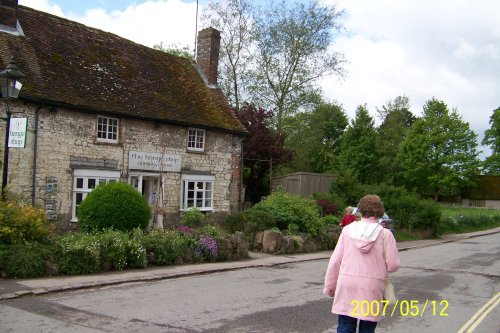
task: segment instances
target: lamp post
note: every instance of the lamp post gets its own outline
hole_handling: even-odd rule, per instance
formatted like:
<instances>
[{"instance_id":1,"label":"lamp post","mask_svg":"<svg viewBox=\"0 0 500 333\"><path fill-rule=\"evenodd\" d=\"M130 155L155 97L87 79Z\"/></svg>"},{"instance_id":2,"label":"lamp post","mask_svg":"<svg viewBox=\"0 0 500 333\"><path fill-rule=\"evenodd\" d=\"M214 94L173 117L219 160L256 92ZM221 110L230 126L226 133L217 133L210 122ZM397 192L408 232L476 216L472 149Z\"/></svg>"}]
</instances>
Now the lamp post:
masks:
<instances>
[{"instance_id":1,"label":"lamp post","mask_svg":"<svg viewBox=\"0 0 500 333\"><path fill-rule=\"evenodd\" d=\"M9 141L11 112L8 103L8 98L18 98L22 85L22 83L18 81L25 76L18 68L14 60L12 59L5 69L0 72L0 85L1 95L5 102L7 115L6 119L6 129L4 151L2 183L2 199L5 199L5 188L7 184L8 176Z\"/></svg>"}]
</instances>

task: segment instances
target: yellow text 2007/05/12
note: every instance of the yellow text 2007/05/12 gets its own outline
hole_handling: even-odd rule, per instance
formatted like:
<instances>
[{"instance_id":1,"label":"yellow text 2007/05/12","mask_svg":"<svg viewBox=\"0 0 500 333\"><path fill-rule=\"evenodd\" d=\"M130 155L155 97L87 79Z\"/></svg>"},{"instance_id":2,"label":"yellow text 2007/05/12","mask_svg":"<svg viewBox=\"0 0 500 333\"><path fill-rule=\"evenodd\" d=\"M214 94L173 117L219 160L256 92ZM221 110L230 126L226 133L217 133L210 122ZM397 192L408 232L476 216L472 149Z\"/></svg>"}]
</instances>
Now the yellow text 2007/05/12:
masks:
<instances>
[{"instance_id":1,"label":"yellow text 2007/05/12","mask_svg":"<svg viewBox=\"0 0 500 333\"><path fill-rule=\"evenodd\" d=\"M369 316L373 317L380 316L388 316L392 317L397 315L405 317L422 317L426 315L445 317L448 316L447 309L449 305L448 300L427 300L423 301L415 300L398 300L393 304L389 304L388 300L375 300L371 301L363 300L354 300L350 303L354 306L350 314L355 317L365 317Z\"/></svg>"}]
</instances>

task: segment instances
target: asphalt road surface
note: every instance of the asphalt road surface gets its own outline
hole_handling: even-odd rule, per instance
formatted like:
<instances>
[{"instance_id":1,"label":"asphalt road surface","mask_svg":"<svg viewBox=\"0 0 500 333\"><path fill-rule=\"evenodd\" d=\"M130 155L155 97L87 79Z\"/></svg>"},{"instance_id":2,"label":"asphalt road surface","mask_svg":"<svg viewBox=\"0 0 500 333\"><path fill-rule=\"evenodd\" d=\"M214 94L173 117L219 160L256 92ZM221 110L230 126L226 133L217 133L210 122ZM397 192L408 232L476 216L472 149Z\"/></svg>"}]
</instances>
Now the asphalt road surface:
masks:
<instances>
[{"instance_id":1,"label":"asphalt road surface","mask_svg":"<svg viewBox=\"0 0 500 333\"><path fill-rule=\"evenodd\" d=\"M335 332L337 317L330 312L332 300L322 295L323 281L327 259L263 268L253 268L144 283L130 283L114 286L0 301L0 332L222 332ZM500 333L500 233L440 245L401 252L401 269L391 275L398 294L399 304L385 309L384 319L378 325L376 332L438 332L442 333L453 332ZM368 308L368 304L359 304L359 311L377 311L376 307Z\"/></svg>"}]
</instances>

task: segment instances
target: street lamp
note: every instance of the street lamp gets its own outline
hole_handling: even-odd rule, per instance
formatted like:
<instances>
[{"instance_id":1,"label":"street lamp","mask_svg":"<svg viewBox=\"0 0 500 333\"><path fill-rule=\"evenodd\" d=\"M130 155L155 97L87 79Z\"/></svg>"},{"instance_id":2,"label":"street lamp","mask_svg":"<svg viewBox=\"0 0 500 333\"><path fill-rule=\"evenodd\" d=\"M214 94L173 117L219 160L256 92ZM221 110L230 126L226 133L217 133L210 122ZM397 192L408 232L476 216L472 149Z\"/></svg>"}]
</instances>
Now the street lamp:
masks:
<instances>
[{"instance_id":1,"label":"street lamp","mask_svg":"<svg viewBox=\"0 0 500 333\"><path fill-rule=\"evenodd\" d=\"M2 182L2 199L5 199L5 188L7 184L8 172L9 144L10 121L11 117L11 112L8 103L8 98L18 98L22 85L18 80L23 78L25 76L18 68L14 60L12 58L11 61L4 70L0 71L0 84L1 96L5 101L7 115L6 122L6 129L4 151Z\"/></svg>"}]
</instances>

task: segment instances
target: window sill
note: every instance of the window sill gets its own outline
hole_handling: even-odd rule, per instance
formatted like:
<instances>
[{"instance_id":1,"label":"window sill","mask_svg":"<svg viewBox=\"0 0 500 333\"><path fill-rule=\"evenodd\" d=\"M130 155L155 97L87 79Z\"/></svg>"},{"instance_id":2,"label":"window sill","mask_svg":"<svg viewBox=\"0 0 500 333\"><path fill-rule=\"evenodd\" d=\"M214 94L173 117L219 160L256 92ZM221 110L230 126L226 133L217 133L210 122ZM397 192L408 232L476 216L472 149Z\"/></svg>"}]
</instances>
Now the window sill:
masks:
<instances>
[{"instance_id":1,"label":"window sill","mask_svg":"<svg viewBox=\"0 0 500 333\"><path fill-rule=\"evenodd\" d=\"M205 150L199 150L189 149L190 148L186 149L187 154L188 153L201 154L206 154Z\"/></svg>"},{"instance_id":2,"label":"window sill","mask_svg":"<svg viewBox=\"0 0 500 333\"><path fill-rule=\"evenodd\" d=\"M201 208L195 207L202 212L211 212L215 210L212 208ZM190 207L185 209L181 208L179 211L183 212L187 211L191 208L196 208L194 207Z\"/></svg>"}]
</instances>

